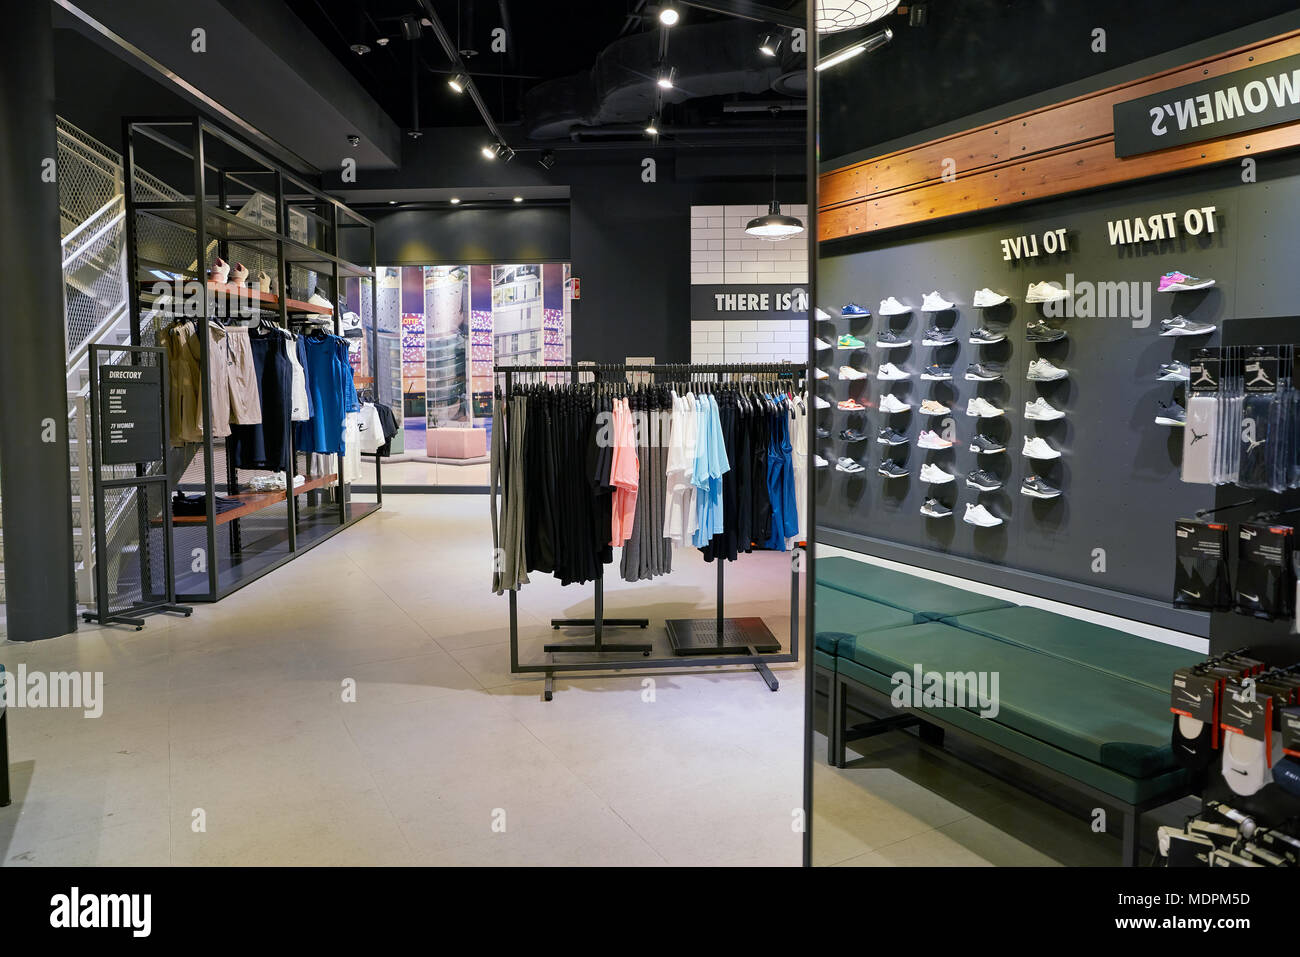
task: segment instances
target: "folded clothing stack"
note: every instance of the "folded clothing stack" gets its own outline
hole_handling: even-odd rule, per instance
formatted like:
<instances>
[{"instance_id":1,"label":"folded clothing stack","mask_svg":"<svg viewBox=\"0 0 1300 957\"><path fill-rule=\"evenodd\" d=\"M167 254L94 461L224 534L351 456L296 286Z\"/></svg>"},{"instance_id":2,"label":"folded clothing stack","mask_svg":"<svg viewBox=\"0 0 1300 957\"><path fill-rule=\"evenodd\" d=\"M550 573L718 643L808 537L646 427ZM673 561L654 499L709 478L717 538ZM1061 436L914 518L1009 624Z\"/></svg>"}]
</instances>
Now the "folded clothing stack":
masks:
<instances>
[{"instance_id":1,"label":"folded clothing stack","mask_svg":"<svg viewBox=\"0 0 1300 957\"><path fill-rule=\"evenodd\" d=\"M173 516L182 517L204 516L207 512L206 495L201 494L187 495L183 492L177 491L172 501ZM217 496L214 500L214 507L217 514L241 507L242 503L237 500Z\"/></svg>"}]
</instances>

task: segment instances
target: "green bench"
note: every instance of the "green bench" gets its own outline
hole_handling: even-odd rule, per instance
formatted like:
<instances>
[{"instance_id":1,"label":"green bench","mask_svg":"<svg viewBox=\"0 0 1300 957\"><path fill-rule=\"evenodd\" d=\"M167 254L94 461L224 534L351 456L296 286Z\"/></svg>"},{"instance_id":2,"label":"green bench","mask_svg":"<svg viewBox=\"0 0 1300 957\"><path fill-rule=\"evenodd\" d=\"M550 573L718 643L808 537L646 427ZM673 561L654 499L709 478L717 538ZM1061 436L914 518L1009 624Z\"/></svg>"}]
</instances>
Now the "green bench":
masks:
<instances>
[{"instance_id":1,"label":"green bench","mask_svg":"<svg viewBox=\"0 0 1300 957\"><path fill-rule=\"evenodd\" d=\"M914 576L846 559L830 559L824 580L821 560L818 565L815 671L830 682L830 711L827 727L830 764L845 767L849 742L893 730L916 726L924 742L942 747L944 733L952 733L1122 811L1125 863L1136 864L1141 814L1190 792L1190 775L1175 763L1170 745L1168 687L1174 669L1200 659L1200 655L1043 610L1011 605ZM895 707L890 698L895 672L911 674L918 663L925 672L996 672L999 677L999 714L982 718L973 702L964 707ZM868 701L883 717L849 727L850 698ZM945 607L974 607L982 602L996 607L924 618ZM913 625L884 611L891 607L917 620ZM843 563L865 570L856 583Z\"/></svg>"}]
</instances>

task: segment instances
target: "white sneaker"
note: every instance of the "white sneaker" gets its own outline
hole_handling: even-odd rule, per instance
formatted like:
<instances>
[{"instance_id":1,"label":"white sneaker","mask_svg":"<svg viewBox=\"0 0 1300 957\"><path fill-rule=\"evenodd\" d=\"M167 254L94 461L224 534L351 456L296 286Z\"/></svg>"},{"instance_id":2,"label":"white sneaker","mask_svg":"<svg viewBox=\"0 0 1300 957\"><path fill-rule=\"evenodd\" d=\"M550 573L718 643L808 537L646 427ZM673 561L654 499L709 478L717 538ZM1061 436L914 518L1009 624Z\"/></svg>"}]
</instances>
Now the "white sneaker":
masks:
<instances>
[{"instance_id":1,"label":"white sneaker","mask_svg":"<svg viewBox=\"0 0 1300 957\"><path fill-rule=\"evenodd\" d=\"M911 307L902 303L894 297L888 297L881 301L878 314L884 316L902 315L911 312Z\"/></svg>"},{"instance_id":2,"label":"white sneaker","mask_svg":"<svg viewBox=\"0 0 1300 957\"><path fill-rule=\"evenodd\" d=\"M834 348L832 344L819 337L815 338L815 348L819 351L829 350Z\"/></svg>"},{"instance_id":3,"label":"white sneaker","mask_svg":"<svg viewBox=\"0 0 1300 957\"><path fill-rule=\"evenodd\" d=\"M1050 361L1044 358L1038 358L1030 362L1027 372L1027 380L1032 381L1055 381L1068 377L1068 370L1054 366Z\"/></svg>"},{"instance_id":4,"label":"white sneaker","mask_svg":"<svg viewBox=\"0 0 1300 957\"><path fill-rule=\"evenodd\" d=\"M312 296L308 299L308 303L314 305L326 308L333 309L333 303L318 293L312 293Z\"/></svg>"},{"instance_id":5,"label":"white sneaker","mask_svg":"<svg viewBox=\"0 0 1300 957\"><path fill-rule=\"evenodd\" d=\"M1002 524L1002 519L993 515L981 504L967 503L963 521L967 523L981 527L992 527Z\"/></svg>"},{"instance_id":6,"label":"white sneaker","mask_svg":"<svg viewBox=\"0 0 1300 957\"><path fill-rule=\"evenodd\" d=\"M891 393L881 397L879 405L880 411L890 414L896 414L906 412L911 409L911 404L901 401Z\"/></svg>"},{"instance_id":7,"label":"white sneaker","mask_svg":"<svg viewBox=\"0 0 1300 957\"><path fill-rule=\"evenodd\" d=\"M1045 398L1040 397L1032 401L1026 402L1024 416L1027 420L1046 421L1058 420L1065 416L1065 412L1057 409L1050 405Z\"/></svg>"},{"instance_id":8,"label":"white sneaker","mask_svg":"<svg viewBox=\"0 0 1300 957\"><path fill-rule=\"evenodd\" d=\"M920 473L920 478L922 482L933 484L946 484L954 481L955 476L935 465L927 463L922 466Z\"/></svg>"},{"instance_id":9,"label":"white sneaker","mask_svg":"<svg viewBox=\"0 0 1300 957\"><path fill-rule=\"evenodd\" d=\"M814 374L815 379L822 380L829 378L829 373L825 370L821 368L816 368Z\"/></svg>"},{"instance_id":10,"label":"white sneaker","mask_svg":"<svg viewBox=\"0 0 1300 957\"><path fill-rule=\"evenodd\" d=\"M1063 300L1070 297L1071 293L1064 289L1059 284L1052 282L1029 283L1025 303L1038 303Z\"/></svg>"},{"instance_id":11,"label":"white sneaker","mask_svg":"<svg viewBox=\"0 0 1300 957\"><path fill-rule=\"evenodd\" d=\"M838 376L840 380L855 381L867 378L869 374L847 365L839 367Z\"/></svg>"},{"instance_id":12,"label":"white sneaker","mask_svg":"<svg viewBox=\"0 0 1300 957\"><path fill-rule=\"evenodd\" d=\"M950 310L956 307L953 302L944 299L936 290L932 292L925 294L923 298L922 311L929 312L937 312Z\"/></svg>"},{"instance_id":13,"label":"white sneaker","mask_svg":"<svg viewBox=\"0 0 1300 957\"><path fill-rule=\"evenodd\" d=\"M826 468L829 464L828 460L818 454L814 453L813 460L814 458L814 464L816 468Z\"/></svg>"},{"instance_id":14,"label":"white sneaker","mask_svg":"<svg viewBox=\"0 0 1300 957\"><path fill-rule=\"evenodd\" d=\"M819 321L832 321L833 317L820 307L816 307L815 312L816 319Z\"/></svg>"},{"instance_id":15,"label":"white sneaker","mask_svg":"<svg viewBox=\"0 0 1300 957\"><path fill-rule=\"evenodd\" d=\"M911 373L907 371L900 369L891 363L884 363L879 368L877 374L877 379L888 381L895 381L907 379L911 377Z\"/></svg>"},{"instance_id":16,"label":"white sneaker","mask_svg":"<svg viewBox=\"0 0 1300 957\"><path fill-rule=\"evenodd\" d=\"M951 447L954 443L931 430L926 430L921 433L918 439L918 447L925 449L946 449Z\"/></svg>"},{"instance_id":17,"label":"white sneaker","mask_svg":"<svg viewBox=\"0 0 1300 957\"><path fill-rule=\"evenodd\" d=\"M973 298L973 305L978 308L987 308L1003 304L1008 301L1009 297L997 293L986 287L976 291Z\"/></svg>"},{"instance_id":18,"label":"white sneaker","mask_svg":"<svg viewBox=\"0 0 1300 957\"><path fill-rule=\"evenodd\" d=\"M1031 437L1026 436L1024 440L1023 454L1027 457L1035 459L1055 459L1060 457L1062 453L1052 448L1042 437Z\"/></svg>"},{"instance_id":19,"label":"white sneaker","mask_svg":"<svg viewBox=\"0 0 1300 957\"><path fill-rule=\"evenodd\" d=\"M936 400L931 399L927 399L922 402L920 409L921 414L928 415L942 415L950 413L950 408Z\"/></svg>"},{"instance_id":20,"label":"white sneaker","mask_svg":"<svg viewBox=\"0 0 1300 957\"><path fill-rule=\"evenodd\" d=\"M967 416L987 418L995 417L1004 415L1004 411L982 397L976 397L968 400L966 412Z\"/></svg>"},{"instance_id":21,"label":"white sneaker","mask_svg":"<svg viewBox=\"0 0 1300 957\"><path fill-rule=\"evenodd\" d=\"M820 396L814 396L814 407L817 409L826 409L830 407L830 403Z\"/></svg>"}]
</instances>

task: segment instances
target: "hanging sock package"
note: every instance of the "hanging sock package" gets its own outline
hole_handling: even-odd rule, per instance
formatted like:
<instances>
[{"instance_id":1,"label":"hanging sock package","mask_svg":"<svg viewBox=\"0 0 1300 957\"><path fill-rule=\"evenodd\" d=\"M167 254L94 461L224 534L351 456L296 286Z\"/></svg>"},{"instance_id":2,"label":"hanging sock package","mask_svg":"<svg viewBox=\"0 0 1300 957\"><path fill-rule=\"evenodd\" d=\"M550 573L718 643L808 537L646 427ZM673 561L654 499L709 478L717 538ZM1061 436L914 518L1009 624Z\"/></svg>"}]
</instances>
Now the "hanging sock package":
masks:
<instances>
[{"instance_id":1,"label":"hanging sock package","mask_svg":"<svg viewBox=\"0 0 1300 957\"><path fill-rule=\"evenodd\" d=\"M1285 487L1287 470L1282 449L1286 444L1282 422L1282 398L1278 392L1278 356L1261 346L1245 361L1244 384L1245 395L1240 431L1240 471L1237 484L1245 488L1266 489L1281 492Z\"/></svg>"},{"instance_id":2,"label":"hanging sock package","mask_svg":"<svg viewBox=\"0 0 1300 957\"><path fill-rule=\"evenodd\" d=\"M1228 525L1188 519L1180 519L1175 523L1176 535L1176 562L1173 603L1176 607L1209 610L1226 610L1232 607L1232 593L1227 562L1228 550Z\"/></svg>"},{"instance_id":3,"label":"hanging sock package","mask_svg":"<svg viewBox=\"0 0 1300 957\"><path fill-rule=\"evenodd\" d=\"M1191 372L1185 424L1183 431L1183 450L1181 480L1188 483L1209 484L1216 482L1221 469L1218 461L1219 425L1221 410L1220 383L1220 358L1209 350L1202 350L1207 354L1194 360L1190 365Z\"/></svg>"},{"instance_id":4,"label":"hanging sock package","mask_svg":"<svg viewBox=\"0 0 1300 957\"><path fill-rule=\"evenodd\" d=\"M1294 536L1292 527L1245 521L1238 528L1238 565L1235 592L1237 612L1270 620L1290 616L1294 609L1295 585L1292 569Z\"/></svg>"}]
</instances>

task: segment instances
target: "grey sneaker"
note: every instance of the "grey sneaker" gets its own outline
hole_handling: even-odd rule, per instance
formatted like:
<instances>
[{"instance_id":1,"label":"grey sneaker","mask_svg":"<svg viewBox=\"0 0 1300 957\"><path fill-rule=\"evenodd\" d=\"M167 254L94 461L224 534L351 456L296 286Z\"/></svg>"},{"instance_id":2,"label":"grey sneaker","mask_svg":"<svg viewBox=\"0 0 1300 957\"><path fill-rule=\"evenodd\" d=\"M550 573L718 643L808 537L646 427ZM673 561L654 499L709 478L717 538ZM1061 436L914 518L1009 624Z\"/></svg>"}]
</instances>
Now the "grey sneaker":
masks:
<instances>
[{"instance_id":1,"label":"grey sneaker","mask_svg":"<svg viewBox=\"0 0 1300 957\"><path fill-rule=\"evenodd\" d=\"M1215 331L1215 326L1211 324L1193 322L1180 315L1178 315L1161 321L1161 335L1166 337L1207 335Z\"/></svg>"},{"instance_id":2,"label":"grey sneaker","mask_svg":"<svg viewBox=\"0 0 1300 957\"><path fill-rule=\"evenodd\" d=\"M997 476L990 472L977 469L968 473L966 481L967 486L983 492L994 491L1001 488L1003 483Z\"/></svg>"},{"instance_id":3,"label":"grey sneaker","mask_svg":"<svg viewBox=\"0 0 1300 957\"><path fill-rule=\"evenodd\" d=\"M956 342L956 338L950 331L936 327L931 327L925 332L922 342L923 346L937 347L950 345Z\"/></svg>"},{"instance_id":4,"label":"grey sneaker","mask_svg":"<svg viewBox=\"0 0 1300 957\"><path fill-rule=\"evenodd\" d=\"M985 345L997 343L1005 341L1006 337L1005 333L992 329L981 327L971 331L969 338L969 343Z\"/></svg>"},{"instance_id":5,"label":"grey sneaker","mask_svg":"<svg viewBox=\"0 0 1300 957\"><path fill-rule=\"evenodd\" d=\"M976 362L968 365L964 378L969 381L994 381L1002 378L1002 368L999 364L990 362Z\"/></svg>"},{"instance_id":6,"label":"grey sneaker","mask_svg":"<svg viewBox=\"0 0 1300 957\"><path fill-rule=\"evenodd\" d=\"M881 330L877 335L876 340L877 347L884 349L901 348L911 345L911 339L902 334L896 332L891 329L886 328Z\"/></svg>"},{"instance_id":7,"label":"grey sneaker","mask_svg":"<svg viewBox=\"0 0 1300 957\"><path fill-rule=\"evenodd\" d=\"M1041 479L1035 476L1029 476L1023 480L1020 488L1021 494L1042 499L1049 499L1057 497L1061 494L1060 490L1051 486Z\"/></svg>"},{"instance_id":8,"label":"grey sneaker","mask_svg":"<svg viewBox=\"0 0 1300 957\"><path fill-rule=\"evenodd\" d=\"M952 516L952 510L934 498L928 498L920 508L921 514L934 518L944 518Z\"/></svg>"},{"instance_id":9,"label":"grey sneaker","mask_svg":"<svg viewBox=\"0 0 1300 957\"><path fill-rule=\"evenodd\" d=\"M892 460L885 460L878 469L878 473L887 478L894 478L906 476L910 473L907 468Z\"/></svg>"}]
</instances>

